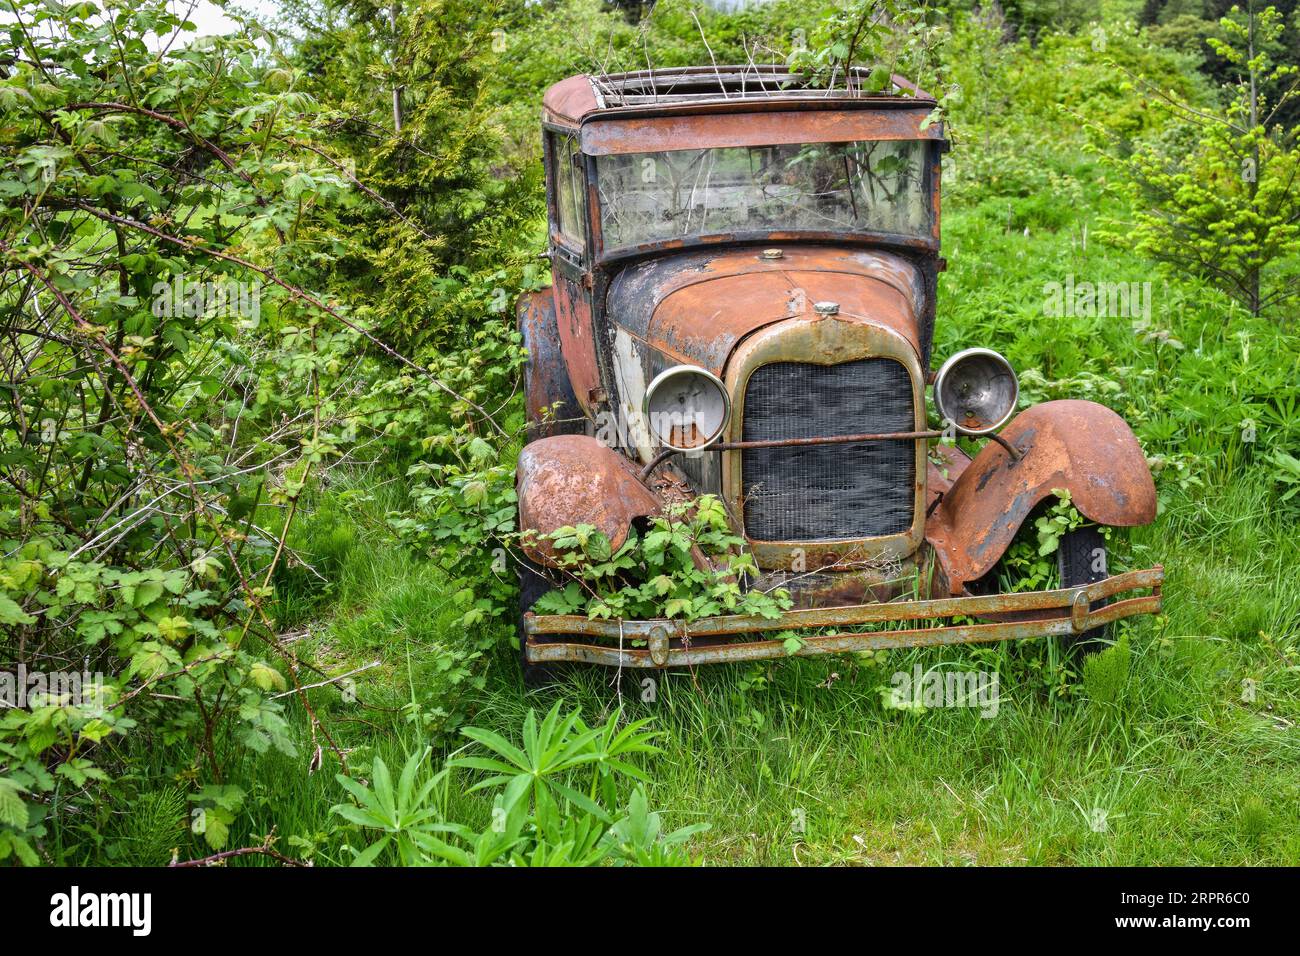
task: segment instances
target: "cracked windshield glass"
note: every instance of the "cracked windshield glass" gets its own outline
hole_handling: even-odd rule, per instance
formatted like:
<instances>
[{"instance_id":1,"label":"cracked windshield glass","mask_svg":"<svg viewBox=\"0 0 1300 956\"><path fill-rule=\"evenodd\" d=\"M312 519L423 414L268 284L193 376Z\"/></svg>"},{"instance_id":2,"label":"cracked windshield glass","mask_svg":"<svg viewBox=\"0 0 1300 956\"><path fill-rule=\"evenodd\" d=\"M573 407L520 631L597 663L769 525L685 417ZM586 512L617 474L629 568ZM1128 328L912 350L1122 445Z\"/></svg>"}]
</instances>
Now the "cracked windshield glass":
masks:
<instances>
[{"instance_id":1,"label":"cracked windshield glass","mask_svg":"<svg viewBox=\"0 0 1300 956\"><path fill-rule=\"evenodd\" d=\"M603 237L607 249L690 236L750 231L871 232L918 236L930 233L931 217L925 180L924 142L913 140L712 148L600 156L597 161Z\"/></svg>"}]
</instances>

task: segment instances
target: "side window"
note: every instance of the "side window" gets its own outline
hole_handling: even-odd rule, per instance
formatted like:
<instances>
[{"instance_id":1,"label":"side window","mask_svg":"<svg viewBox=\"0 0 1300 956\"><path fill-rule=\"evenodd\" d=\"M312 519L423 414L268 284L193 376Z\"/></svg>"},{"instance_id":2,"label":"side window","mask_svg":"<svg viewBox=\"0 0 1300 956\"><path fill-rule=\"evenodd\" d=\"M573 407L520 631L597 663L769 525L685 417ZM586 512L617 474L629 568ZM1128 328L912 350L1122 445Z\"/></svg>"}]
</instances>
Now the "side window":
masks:
<instances>
[{"instance_id":1,"label":"side window","mask_svg":"<svg viewBox=\"0 0 1300 956\"><path fill-rule=\"evenodd\" d=\"M586 209L585 177L581 155L578 151L576 139L572 136L552 134L552 152L555 164L554 168L558 230L570 245L580 249L584 244Z\"/></svg>"}]
</instances>

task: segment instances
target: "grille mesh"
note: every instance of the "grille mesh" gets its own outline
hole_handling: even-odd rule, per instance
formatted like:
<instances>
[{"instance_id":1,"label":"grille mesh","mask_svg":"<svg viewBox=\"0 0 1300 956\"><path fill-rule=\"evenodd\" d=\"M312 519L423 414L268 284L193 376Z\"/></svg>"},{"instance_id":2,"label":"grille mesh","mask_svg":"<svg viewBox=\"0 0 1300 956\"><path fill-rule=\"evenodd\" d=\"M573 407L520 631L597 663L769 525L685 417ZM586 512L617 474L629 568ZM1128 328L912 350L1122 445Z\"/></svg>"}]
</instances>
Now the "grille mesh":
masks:
<instances>
[{"instance_id":1,"label":"grille mesh","mask_svg":"<svg viewBox=\"0 0 1300 956\"><path fill-rule=\"evenodd\" d=\"M743 450L742 459L745 529L751 539L763 541L849 540L905 532L913 522L915 445L910 439L843 444ZM913 430L912 382L904 365L890 358L870 358L830 366L778 361L758 368L749 379L744 402L743 440L754 441Z\"/></svg>"}]
</instances>

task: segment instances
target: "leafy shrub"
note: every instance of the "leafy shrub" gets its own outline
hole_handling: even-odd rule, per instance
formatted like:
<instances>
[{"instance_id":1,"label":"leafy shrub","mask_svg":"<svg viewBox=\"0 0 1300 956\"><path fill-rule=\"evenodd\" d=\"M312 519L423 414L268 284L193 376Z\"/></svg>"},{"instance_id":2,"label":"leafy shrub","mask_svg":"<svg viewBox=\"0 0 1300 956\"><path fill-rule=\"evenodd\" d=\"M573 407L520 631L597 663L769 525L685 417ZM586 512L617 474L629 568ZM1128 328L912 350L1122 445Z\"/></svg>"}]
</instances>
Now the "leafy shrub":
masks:
<instances>
[{"instance_id":1,"label":"leafy shrub","mask_svg":"<svg viewBox=\"0 0 1300 956\"><path fill-rule=\"evenodd\" d=\"M8 404L0 432L0 662L63 675L74 660L102 678L91 695L50 694L0 714L0 858L40 862L55 793L62 809L92 808L135 753L163 749L171 771L193 781L207 846L220 849L243 804L222 780L232 761L247 751L299 754L283 697L298 689L301 661L280 632L320 606L351 547L347 527L324 514L299 527L311 490L340 456L380 444L372 456L388 465L409 465L413 448L445 426L472 444L476 427L506 437L515 372L506 289L528 271L493 253L493 269L450 268L433 277L435 257L410 237L472 221L491 229L490 197L469 195L486 182L501 196L488 168L490 138L473 147L473 175L452 174L458 188L405 211L361 181L333 141L326 110L277 51L259 52L260 30L250 22L237 35L184 43L192 29L161 0L58 7L22 0L6 29L21 57L5 58L0 85L0 254L8 281L0 291L0 318L14 347L0 355ZM401 301L366 283L401 257L435 299L432 315L456 317L439 339L460 345L421 364L404 357L366 325L387 320L377 303ZM345 755L304 694L296 694L316 744L345 768ZM439 106L415 108L426 130L438 126ZM375 169L392 175L406 160L386 153ZM384 223L383 242L367 244L366 220ZM175 35L162 53L144 41L149 34ZM437 451L458 460L464 448L454 438ZM238 282L238 296L213 293ZM470 67L455 81L477 83Z\"/></svg>"},{"instance_id":2,"label":"leafy shrub","mask_svg":"<svg viewBox=\"0 0 1300 956\"><path fill-rule=\"evenodd\" d=\"M538 600L532 610L542 614L568 614L583 612L593 618L679 618L689 621L721 614L756 614L771 619L792 604L784 588L768 592L744 587L746 576L759 572L751 554L743 550L744 540L733 533L723 504L716 496L706 495L691 502L667 504L662 515L651 517L644 535L631 528L625 541L615 552L607 537L593 526L563 527L547 536L557 553L560 570L571 579L562 589L553 590Z\"/></svg>"},{"instance_id":3,"label":"leafy shrub","mask_svg":"<svg viewBox=\"0 0 1300 956\"><path fill-rule=\"evenodd\" d=\"M1090 524L1074 507L1068 489L1053 489L1055 499L1024 525L1001 560L998 570L999 590L1003 592L1044 590L1061 586L1056 554L1063 534ZM1112 529L1103 527L1103 535L1109 540Z\"/></svg>"},{"instance_id":4,"label":"leafy shrub","mask_svg":"<svg viewBox=\"0 0 1300 956\"><path fill-rule=\"evenodd\" d=\"M1243 12L1236 6L1220 23L1224 36L1208 40L1217 53L1234 68L1235 79L1224 86L1226 108L1191 107L1147 83L1145 92L1157 96L1189 133L1193 148L1171 153L1154 144L1117 163L1127 178L1122 188L1133 209L1133 222L1118 222L1107 234L1109 239L1196 276L1206 278L1255 315L1292 298L1295 293L1294 257L1300 254L1300 149L1294 133L1278 124L1279 111L1299 94L1292 79L1300 66L1276 61L1272 51L1283 30L1282 18L1273 6ZM1261 86L1284 87L1272 103L1260 95Z\"/></svg>"}]
</instances>

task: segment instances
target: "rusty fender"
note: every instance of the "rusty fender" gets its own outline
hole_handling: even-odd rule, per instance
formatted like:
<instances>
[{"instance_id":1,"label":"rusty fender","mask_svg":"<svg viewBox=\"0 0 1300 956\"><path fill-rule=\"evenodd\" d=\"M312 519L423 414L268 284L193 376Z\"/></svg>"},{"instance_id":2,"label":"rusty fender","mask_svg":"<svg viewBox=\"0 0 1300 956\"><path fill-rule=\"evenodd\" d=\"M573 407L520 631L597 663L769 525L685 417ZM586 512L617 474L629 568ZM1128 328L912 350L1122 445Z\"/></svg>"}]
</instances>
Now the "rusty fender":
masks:
<instances>
[{"instance_id":1,"label":"rusty fender","mask_svg":"<svg viewBox=\"0 0 1300 956\"><path fill-rule=\"evenodd\" d=\"M529 438L540 438L575 430L571 420L583 416L573 391L565 364L558 330L552 289L548 287L542 290L521 295L516 304L517 326L528 354L524 370L524 389Z\"/></svg>"},{"instance_id":2,"label":"rusty fender","mask_svg":"<svg viewBox=\"0 0 1300 956\"><path fill-rule=\"evenodd\" d=\"M659 513L661 500L639 480L637 467L620 453L585 435L557 435L529 443L521 452L516 475L521 531L546 535L562 527L584 524L596 526L617 550L625 542L633 519ZM548 541L527 542L522 549L532 561L555 567L555 551Z\"/></svg>"},{"instance_id":3,"label":"rusty fender","mask_svg":"<svg viewBox=\"0 0 1300 956\"><path fill-rule=\"evenodd\" d=\"M926 526L926 537L934 550L951 594L962 594L966 584L983 576L995 566L1032 510L1058 488L1067 489L1077 510L1088 519L1102 525L1133 526L1151 523L1157 513L1155 488L1142 449L1126 423L1110 409L1089 401L1065 400L1042 403L1019 414L1001 433L1022 455L1015 462L1002 446L990 442L961 472L939 502Z\"/></svg>"}]
</instances>

